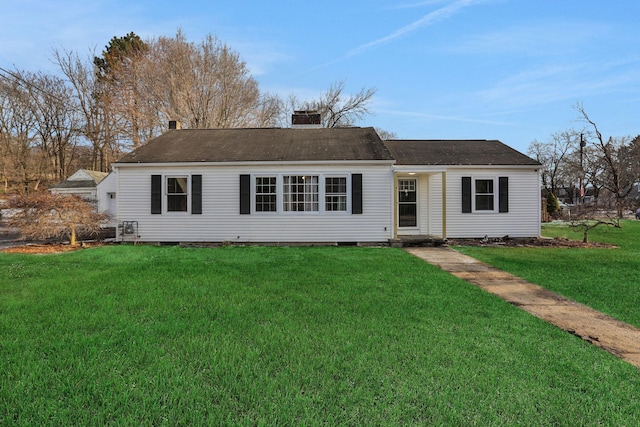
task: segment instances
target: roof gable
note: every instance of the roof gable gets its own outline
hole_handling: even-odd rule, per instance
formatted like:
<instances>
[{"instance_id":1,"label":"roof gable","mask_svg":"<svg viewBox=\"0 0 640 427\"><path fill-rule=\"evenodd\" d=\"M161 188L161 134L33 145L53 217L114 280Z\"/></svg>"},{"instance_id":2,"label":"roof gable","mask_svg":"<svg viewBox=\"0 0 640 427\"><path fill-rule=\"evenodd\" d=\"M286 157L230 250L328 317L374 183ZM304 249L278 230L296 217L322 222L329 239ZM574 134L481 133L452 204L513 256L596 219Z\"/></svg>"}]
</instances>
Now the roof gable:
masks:
<instances>
[{"instance_id":1,"label":"roof gable","mask_svg":"<svg viewBox=\"0 0 640 427\"><path fill-rule=\"evenodd\" d=\"M121 158L117 163L211 162L302 161L393 161L392 156L373 128L354 128L292 129L288 128L171 130L149 142Z\"/></svg>"},{"instance_id":2,"label":"roof gable","mask_svg":"<svg viewBox=\"0 0 640 427\"><path fill-rule=\"evenodd\" d=\"M85 169L80 169L67 178L67 181L90 180L94 181L97 184L105 178L108 174L108 172L104 172L96 171Z\"/></svg>"},{"instance_id":3,"label":"roof gable","mask_svg":"<svg viewBox=\"0 0 640 427\"><path fill-rule=\"evenodd\" d=\"M79 169L65 180L49 188L55 188L59 189L64 188L94 188L110 173L83 169Z\"/></svg>"},{"instance_id":4,"label":"roof gable","mask_svg":"<svg viewBox=\"0 0 640 427\"><path fill-rule=\"evenodd\" d=\"M540 166L540 163L497 140L389 140L384 142L398 165L513 165Z\"/></svg>"}]
</instances>

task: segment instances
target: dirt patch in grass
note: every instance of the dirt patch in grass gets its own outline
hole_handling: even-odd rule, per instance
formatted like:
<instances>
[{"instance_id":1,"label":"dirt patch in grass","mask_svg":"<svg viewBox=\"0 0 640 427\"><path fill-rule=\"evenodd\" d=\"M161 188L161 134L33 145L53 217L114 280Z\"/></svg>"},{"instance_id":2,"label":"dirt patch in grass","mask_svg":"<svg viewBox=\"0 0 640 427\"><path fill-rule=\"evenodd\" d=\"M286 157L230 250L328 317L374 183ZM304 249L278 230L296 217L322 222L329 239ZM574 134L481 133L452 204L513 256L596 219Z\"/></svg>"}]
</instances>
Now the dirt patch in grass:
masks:
<instances>
[{"instance_id":1,"label":"dirt patch in grass","mask_svg":"<svg viewBox=\"0 0 640 427\"><path fill-rule=\"evenodd\" d=\"M73 246L66 244L29 244L2 249L1 252L7 253L30 254L50 254L68 252L88 248L102 246L105 244L101 242L93 242L91 243L83 243Z\"/></svg>"}]
</instances>

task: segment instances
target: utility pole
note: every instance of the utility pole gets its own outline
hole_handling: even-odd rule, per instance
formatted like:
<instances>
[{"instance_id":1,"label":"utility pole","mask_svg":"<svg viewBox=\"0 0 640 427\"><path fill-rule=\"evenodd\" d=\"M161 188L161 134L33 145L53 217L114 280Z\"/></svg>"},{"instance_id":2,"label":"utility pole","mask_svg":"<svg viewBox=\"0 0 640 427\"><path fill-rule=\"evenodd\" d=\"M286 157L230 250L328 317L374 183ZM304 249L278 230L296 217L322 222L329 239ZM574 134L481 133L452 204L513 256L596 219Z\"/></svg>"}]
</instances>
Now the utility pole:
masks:
<instances>
[{"instance_id":1,"label":"utility pole","mask_svg":"<svg viewBox=\"0 0 640 427\"><path fill-rule=\"evenodd\" d=\"M583 163L583 155L584 147L587 145L582 132L580 135L580 184L579 188L580 194L580 204L584 206L585 195L584 180L585 173Z\"/></svg>"}]
</instances>

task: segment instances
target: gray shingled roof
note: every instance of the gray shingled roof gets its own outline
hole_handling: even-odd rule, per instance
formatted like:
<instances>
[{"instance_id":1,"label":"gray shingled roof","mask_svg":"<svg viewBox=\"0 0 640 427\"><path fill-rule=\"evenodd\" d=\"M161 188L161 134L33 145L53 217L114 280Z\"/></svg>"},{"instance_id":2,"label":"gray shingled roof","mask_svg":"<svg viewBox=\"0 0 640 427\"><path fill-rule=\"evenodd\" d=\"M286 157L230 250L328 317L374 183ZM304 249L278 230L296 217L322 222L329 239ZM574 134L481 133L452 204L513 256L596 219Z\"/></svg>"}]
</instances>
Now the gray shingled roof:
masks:
<instances>
[{"instance_id":1,"label":"gray shingled roof","mask_svg":"<svg viewBox=\"0 0 640 427\"><path fill-rule=\"evenodd\" d=\"M497 140L389 140L384 142L398 165L523 165L540 166L540 163Z\"/></svg>"},{"instance_id":2,"label":"gray shingled roof","mask_svg":"<svg viewBox=\"0 0 640 427\"><path fill-rule=\"evenodd\" d=\"M171 130L156 138L121 158L117 163L207 162L286 161L331 161L342 160L367 161L374 160L393 161L391 155L373 128L353 128L294 129L290 128Z\"/></svg>"},{"instance_id":3,"label":"gray shingled roof","mask_svg":"<svg viewBox=\"0 0 640 427\"><path fill-rule=\"evenodd\" d=\"M96 188L97 184L94 180L65 180L51 187L52 188L61 189L65 188L67 189L90 188Z\"/></svg>"}]
</instances>

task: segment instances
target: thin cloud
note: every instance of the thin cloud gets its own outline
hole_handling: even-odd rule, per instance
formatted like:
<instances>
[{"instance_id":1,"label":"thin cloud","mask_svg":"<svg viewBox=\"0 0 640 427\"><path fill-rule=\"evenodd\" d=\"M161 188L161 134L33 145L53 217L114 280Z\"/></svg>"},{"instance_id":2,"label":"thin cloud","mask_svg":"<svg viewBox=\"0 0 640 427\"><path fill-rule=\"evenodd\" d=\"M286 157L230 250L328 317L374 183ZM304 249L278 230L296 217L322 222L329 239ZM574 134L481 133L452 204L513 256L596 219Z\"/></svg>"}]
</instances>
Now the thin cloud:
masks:
<instances>
[{"instance_id":1,"label":"thin cloud","mask_svg":"<svg viewBox=\"0 0 640 427\"><path fill-rule=\"evenodd\" d=\"M470 6L483 2L485 0L458 0L458 1L431 12L420 19L395 31L387 36L362 45L350 51L346 55L347 58L357 55L376 47L402 37L423 27L432 25L438 22L445 20L464 8Z\"/></svg>"},{"instance_id":2,"label":"thin cloud","mask_svg":"<svg viewBox=\"0 0 640 427\"><path fill-rule=\"evenodd\" d=\"M631 57L596 65L589 61L580 63L575 62L562 65L543 66L533 70L518 73L496 83L493 87L477 92L473 97L483 104L496 104L512 106L527 106L542 105L559 101L567 101L582 98L587 94L592 95L622 92L627 93L634 91L639 80L636 70L637 57Z\"/></svg>"},{"instance_id":3,"label":"thin cloud","mask_svg":"<svg viewBox=\"0 0 640 427\"><path fill-rule=\"evenodd\" d=\"M343 61L373 49L381 45L388 43L405 36L421 28L440 22L449 18L461 10L467 7L486 2L488 0L458 0L450 4L427 14L420 19L412 23L401 28L386 36L360 46L351 50L341 57L335 60L316 67L319 68L339 62Z\"/></svg>"},{"instance_id":4,"label":"thin cloud","mask_svg":"<svg viewBox=\"0 0 640 427\"><path fill-rule=\"evenodd\" d=\"M448 46L447 50L455 53L480 55L491 54L511 54L516 53L539 56L547 56L556 54L566 54L567 52L583 50L596 40L606 36L610 29L604 25L595 23L556 21L510 27L486 34L474 35L456 44Z\"/></svg>"}]
</instances>

